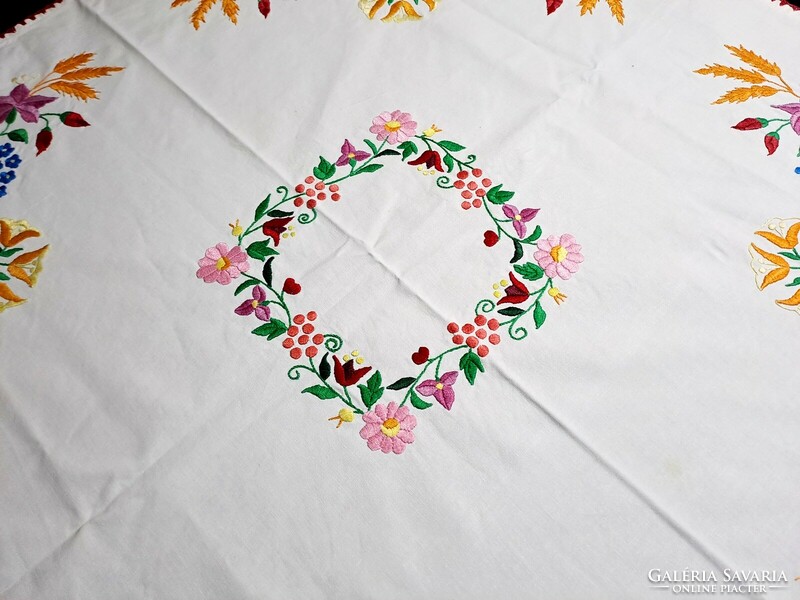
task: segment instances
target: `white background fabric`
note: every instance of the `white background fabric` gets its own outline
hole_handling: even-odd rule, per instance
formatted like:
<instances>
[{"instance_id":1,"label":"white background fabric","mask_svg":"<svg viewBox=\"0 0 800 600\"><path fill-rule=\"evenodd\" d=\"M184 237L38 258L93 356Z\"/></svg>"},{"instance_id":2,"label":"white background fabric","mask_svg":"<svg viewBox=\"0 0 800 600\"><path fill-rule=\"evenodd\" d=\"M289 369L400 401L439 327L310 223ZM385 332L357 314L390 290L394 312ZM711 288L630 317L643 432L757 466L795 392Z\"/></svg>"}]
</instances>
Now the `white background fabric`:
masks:
<instances>
[{"instance_id":1,"label":"white background fabric","mask_svg":"<svg viewBox=\"0 0 800 600\"><path fill-rule=\"evenodd\" d=\"M25 219L44 232L51 249L31 301L0 316L0 599L42 598L476 598L644 598L669 592L649 590L649 569L774 569L800 575L799 316L780 309L754 286L746 248L767 218L800 216L791 154L766 158L758 142L728 127L759 107L709 106L726 84L691 71L728 58L723 44L742 44L778 62L797 83L800 15L765 0L625 0L626 24L620 27L601 5L590 17L567 5L545 18L543 0L448 0L418 23L372 23L351 2L276 1L267 22L245 1L235 28L214 8L199 32L166 1L69 0L0 42L0 80L48 70L56 60L84 50L127 70L99 83L102 99L81 109L93 127L59 134L51 150L34 160L31 148L8 196L0 200L0 216ZM375 114L400 108L468 147L488 176L517 192L517 205L543 208L537 219L547 235L571 232L582 245L586 260L576 277L561 286L570 300L549 310L548 323L521 343L506 340L491 353L475 387L460 385L452 412L435 407L419 416L416 441L401 457L369 452L354 422L336 431L327 419L341 407L299 394L303 385L285 377L292 363L281 346L249 334L250 326L234 313L233 287L208 286L195 278L196 261L209 245L232 240L227 223L247 219L268 191L303 180L322 154L334 159L344 138L363 139ZM447 347L446 323L469 319L474 306L508 270L507 256L482 246L486 220L417 172L391 161L381 172L344 182L341 203L322 205L319 221L286 242L278 276L293 276L304 285L296 306L320 312L321 327L341 334L390 380L408 373L417 346Z\"/></svg>"}]
</instances>

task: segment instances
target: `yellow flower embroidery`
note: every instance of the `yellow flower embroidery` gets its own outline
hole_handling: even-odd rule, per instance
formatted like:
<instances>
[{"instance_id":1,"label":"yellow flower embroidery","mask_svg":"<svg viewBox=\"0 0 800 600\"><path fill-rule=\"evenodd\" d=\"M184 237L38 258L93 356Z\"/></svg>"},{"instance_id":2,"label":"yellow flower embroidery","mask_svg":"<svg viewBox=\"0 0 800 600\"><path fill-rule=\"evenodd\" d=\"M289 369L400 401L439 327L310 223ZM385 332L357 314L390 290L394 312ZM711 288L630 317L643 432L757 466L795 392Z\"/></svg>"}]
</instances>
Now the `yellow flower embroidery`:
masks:
<instances>
[{"instance_id":1,"label":"yellow flower embroidery","mask_svg":"<svg viewBox=\"0 0 800 600\"><path fill-rule=\"evenodd\" d=\"M13 290L9 284L15 279L22 282L32 289L35 285L42 267L42 260L48 249L47 245L31 251L25 251L22 245L26 240L40 236L40 232L31 228L27 222L0 219L0 313L7 308L24 303L26 299Z\"/></svg>"},{"instance_id":2,"label":"yellow flower embroidery","mask_svg":"<svg viewBox=\"0 0 800 600\"><path fill-rule=\"evenodd\" d=\"M766 250L752 243L749 250L751 258L750 265L756 276L756 283L759 289L763 290L769 286L788 279L794 269L797 276L784 284L786 288L796 288L793 294L788 298L776 300L776 304L789 310L793 310L800 314L800 252L798 252L798 243L800 236L800 219L779 219L775 218L766 223L766 230L754 232L777 248Z\"/></svg>"},{"instance_id":3,"label":"yellow flower embroidery","mask_svg":"<svg viewBox=\"0 0 800 600\"><path fill-rule=\"evenodd\" d=\"M418 20L423 17L417 11L420 7L420 3L426 5L431 12L435 9L439 0L359 0L359 6L364 13L371 19L379 16L383 22L395 21L393 22L400 22L410 20ZM382 14L382 9L386 9Z\"/></svg>"}]
</instances>

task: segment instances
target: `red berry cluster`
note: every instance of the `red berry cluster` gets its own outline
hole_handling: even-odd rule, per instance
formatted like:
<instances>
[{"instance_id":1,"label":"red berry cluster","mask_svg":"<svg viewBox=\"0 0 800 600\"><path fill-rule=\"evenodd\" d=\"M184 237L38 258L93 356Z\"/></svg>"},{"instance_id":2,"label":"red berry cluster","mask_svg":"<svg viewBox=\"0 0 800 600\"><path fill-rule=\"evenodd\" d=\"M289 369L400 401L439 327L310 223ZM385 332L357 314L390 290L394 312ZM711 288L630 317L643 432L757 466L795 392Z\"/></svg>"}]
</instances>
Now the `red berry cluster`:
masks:
<instances>
[{"instance_id":1,"label":"red berry cluster","mask_svg":"<svg viewBox=\"0 0 800 600\"><path fill-rule=\"evenodd\" d=\"M472 207L479 208L482 206L482 199L492 185L492 181L487 178L480 179L482 176L482 169L472 169L471 173L465 170L461 171L457 174L457 178L453 185L457 189L462 190L461 195L464 200L460 205L465 211ZM471 174L473 179L469 179Z\"/></svg>"},{"instance_id":2,"label":"red berry cluster","mask_svg":"<svg viewBox=\"0 0 800 600\"><path fill-rule=\"evenodd\" d=\"M305 196L306 200L302 197L296 198L293 203L297 207L302 206L304 202L309 209L315 208L318 201L324 201L328 196L327 191L329 191L331 200L335 202L340 200L339 188L338 184L332 184L327 186L323 181L315 179L313 176L307 176L304 181L307 186L303 184L299 184L294 188L296 193Z\"/></svg>"},{"instance_id":3,"label":"red berry cluster","mask_svg":"<svg viewBox=\"0 0 800 600\"><path fill-rule=\"evenodd\" d=\"M288 337L283 340L283 347L290 350L290 357L295 360L300 359L303 353L303 347L305 347L305 354L309 359L314 357L319 353L319 348L324 342L324 336L318 333L312 336L315 330L314 326L311 322L317 319L317 312L311 311L305 315L299 314L294 316L292 325L288 328L287 333Z\"/></svg>"},{"instance_id":4,"label":"red berry cluster","mask_svg":"<svg viewBox=\"0 0 800 600\"><path fill-rule=\"evenodd\" d=\"M447 326L447 331L453 335L452 340L454 344L459 345L466 343L469 348L476 349L477 354L481 357L486 357L489 353L489 347L481 342L486 339L490 344L495 345L499 344L501 339L498 333L488 333L487 329L493 332L500 328L499 320L493 318L488 320L484 315L477 315L474 319L474 325L470 323L465 324L459 328L458 323L452 322ZM466 339L462 334L467 335Z\"/></svg>"}]
</instances>

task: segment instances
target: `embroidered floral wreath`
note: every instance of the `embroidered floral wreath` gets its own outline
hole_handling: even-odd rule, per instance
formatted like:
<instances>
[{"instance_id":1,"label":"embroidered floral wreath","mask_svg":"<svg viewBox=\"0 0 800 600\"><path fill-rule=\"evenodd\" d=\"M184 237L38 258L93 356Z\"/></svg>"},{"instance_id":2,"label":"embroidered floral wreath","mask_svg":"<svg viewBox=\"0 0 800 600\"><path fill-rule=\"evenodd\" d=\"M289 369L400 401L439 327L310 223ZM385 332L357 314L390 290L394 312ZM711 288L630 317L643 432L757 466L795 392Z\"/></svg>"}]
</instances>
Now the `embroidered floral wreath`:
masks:
<instances>
[{"instance_id":1,"label":"embroidered floral wreath","mask_svg":"<svg viewBox=\"0 0 800 600\"><path fill-rule=\"evenodd\" d=\"M433 400L449 411L453 405L460 376L473 386L491 347L500 343L504 335L516 341L528 336L528 327L540 328L546 320L545 295L558 305L567 299L554 282L571 278L583 260L580 246L570 234L543 237L540 225L531 226L540 209L519 207L510 202L516 194L488 177L476 165L476 155L464 155L465 147L455 142L435 138L442 131L434 125L417 135L417 124L409 114L398 110L377 115L370 128L379 144L365 138L362 150L346 139L336 160L321 158L311 174L291 189L280 185L257 206L252 222L243 227L238 220L230 226L237 243L231 248L223 241L207 249L195 275L207 283L229 284L232 280L242 278L233 295L239 295L249 290L249 297L233 309L237 315L262 322L251 332L268 340L280 340L292 360L301 361L287 371L290 379L297 380L305 373L316 381L301 391L322 400L339 400L345 407L328 420L337 421L337 428L359 416L363 422L360 434L370 449L399 454L415 439L413 431L418 421L410 409L423 410L430 408ZM461 209L483 211L490 225L483 235L483 244L492 249L502 240L510 251L513 267L506 277L493 285L493 298L479 300L470 321L446 325L453 345L434 354L423 345L410 358L419 370L385 385L381 371L366 365L364 357L356 350L341 355L342 337L318 329L318 312L294 313L289 300L301 291L301 285L291 276L276 284L275 273L280 241L297 235L296 227L314 223L319 202L339 202L346 180L383 169L387 160L396 158L425 175L437 174L436 185L459 195ZM396 397L387 404L378 403L389 391Z\"/></svg>"}]
</instances>

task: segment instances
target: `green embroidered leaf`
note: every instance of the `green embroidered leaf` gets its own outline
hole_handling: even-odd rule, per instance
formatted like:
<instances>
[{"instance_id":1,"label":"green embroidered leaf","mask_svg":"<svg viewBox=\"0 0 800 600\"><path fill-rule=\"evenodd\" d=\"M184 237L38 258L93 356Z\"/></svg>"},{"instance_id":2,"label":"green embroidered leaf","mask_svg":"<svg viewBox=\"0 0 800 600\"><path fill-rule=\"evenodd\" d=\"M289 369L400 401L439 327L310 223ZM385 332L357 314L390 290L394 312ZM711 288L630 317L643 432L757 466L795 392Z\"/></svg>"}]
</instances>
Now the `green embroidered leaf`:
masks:
<instances>
[{"instance_id":1,"label":"green embroidered leaf","mask_svg":"<svg viewBox=\"0 0 800 600\"><path fill-rule=\"evenodd\" d=\"M8 124L12 124L16 119L18 113L16 108L13 108L4 121Z\"/></svg>"},{"instance_id":2,"label":"green embroidered leaf","mask_svg":"<svg viewBox=\"0 0 800 600\"><path fill-rule=\"evenodd\" d=\"M539 239L542 233L541 226L537 225L534 230L532 234L523 240L523 243L530 244L534 242Z\"/></svg>"},{"instance_id":3,"label":"green embroidered leaf","mask_svg":"<svg viewBox=\"0 0 800 600\"><path fill-rule=\"evenodd\" d=\"M268 240L263 240L261 241L255 242L248 246L246 250L247 254L251 257L258 260L265 260L265 257L279 255L278 251L270 247Z\"/></svg>"},{"instance_id":4,"label":"green embroidered leaf","mask_svg":"<svg viewBox=\"0 0 800 600\"><path fill-rule=\"evenodd\" d=\"M268 287L272 287L273 275L272 267L272 263L276 257L273 256L266 260L264 266L262 270L262 276L264 280Z\"/></svg>"},{"instance_id":5,"label":"green embroidered leaf","mask_svg":"<svg viewBox=\"0 0 800 600\"><path fill-rule=\"evenodd\" d=\"M459 367L464 373L470 385L474 385L478 370L479 371L484 373L484 367L480 358L477 354L471 350L462 356L459 362Z\"/></svg>"},{"instance_id":6,"label":"green embroidered leaf","mask_svg":"<svg viewBox=\"0 0 800 600\"><path fill-rule=\"evenodd\" d=\"M523 279L534 281L543 277L544 271L541 267L534 263L528 262L521 265L514 265L514 270L523 277Z\"/></svg>"},{"instance_id":7,"label":"green embroidered leaf","mask_svg":"<svg viewBox=\"0 0 800 600\"><path fill-rule=\"evenodd\" d=\"M447 140L443 140L438 143L441 147L449 151L454 152L460 151L465 149L465 147L457 143Z\"/></svg>"},{"instance_id":8,"label":"green embroidered leaf","mask_svg":"<svg viewBox=\"0 0 800 600\"><path fill-rule=\"evenodd\" d=\"M361 168L356 172L357 174L364 173L369 173L374 172L382 168L385 165L376 163L372 163Z\"/></svg>"},{"instance_id":9,"label":"green embroidered leaf","mask_svg":"<svg viewBox=\"0 0 800 600\"><path fill-rule=\"evenodd\" d=\"M796 277L792 282L786 284L786 288L787 287L797 286L800 285L800 277Z\"/></svg>"},{"instance_id":10,"label":"green embroidered leaf","mask_svg":"<svg viewBox=\"0 0 800 600\"><path fill-rule=\"evenodd\" d=\"M268 212L268 216L275 218L291 217L295 213L291 212L284 211L277 209L275 209Z\"/></svg>"},{"instance_id":11,"label":"green embroidered leaf","mask_svg":"<svg viewBox=\"0 0 800 600\"><path fill-rule=\"evenodd\" d=\"M235 296L239 294L250 287L257 285L257 280L251 279L247 279L237 287L234 293Z\"/></svg>"},{"instance_id":12,"label":"green embroidered leaf","mask_svg":"<svg viewBox=\"0 0 800 600\"><path fill-rule=\"evenodd\" d=\"M267 337L268 340L272 340L284 334L288 329L287 325L281 321L273 318L268 322L258 327L251 332L254 334L260 336Z\"/></svg>"},{"instance_id":13,"label":"green embroidered leaf","mask_svg":"<svg viewBox=\"0 0 800 600\"><path fill-rule=\"evenodd\" d=\"M533 316L536 329L539 329L545 321L546 317L546 313L539 301L537 301L533 312Z\"/></svg>"},{"instance_id":14,"label":"green embroidered leaf","mask_svg":"<svg viewBox=\"0 0 800 600\"><path fill-rule=\"evenodd\" d=\"M490 202L499 205L504 204L510 200L516 193L512 191L502 191L502 184L499 184L491 188L486 195L486 199Z\"/></svg>"},{"instance_id":15,"label":"green embroidered leaf","mask_svg":"<svg viewBox=\"0 0 800 600\"><path fill-rule=\"evenodd\" d=\"M331 366L328 360L329 353L326 353L320 361L318 370L320 377L323 381L327 380L331 374Z\"/></svg>"},{"instance_id":16,"label":"green embroidered leaf","mask_svg":"<svg viewBox=\"0 0 800 600\"><path fill-rule=\"evenodd\" d=\"M395 155L400 155L400 152L397 151L392 149L385 149L376 155L376 157L388 156Z\"/></svg>"},{"instance_id":17,"label":"green embroidered leaf","mask_svg":"<svg viewBox=\"0 0 800 600\"><path fill-rule=\"evenodd\" d=\"M387 389L392 390L400 390L410 386L415 382L415 378L411 377L404 377L387 386Z\"/></svg>"},{"instance_id":18,"label":"green embroidered leaf","mask_svg":"<svg viewBox=\"0 0 800 600\"><path fill-rule=\"evenodd\" d=\"M779 255L783 256L792 260L798 260L800 257L796 253L792 252L778 252Z\"/></svg>"},{"instance_id":19,"label":"green embroidered leaf","mask_svg":"<svg viewBox=\"0 0 800 600\"><path fill-rule=\"evenodd\" d=\"M314 168L313 171L314 176L323 181L333 176L336 170L336 166L332 164L327 160L324 157L320 156L320 161L317 167Z\"/></svg>"},{"instance_id":20,"label":"green embroidered leaf","mask_svg":"<svg viewBox=\"0 0 800 600\"><path fill-rule=\"evenodd\" d=\"M259 220L266 214L270 202L271 194L269 194L266 198L260 202L255 211L254 222Z\"/></svg>"},{"instance_id":21,"label":"green embroidered leaf","mask_svg":"<svg viewBox=\"0 0 800 600\"><path fill-rule=\"evenodd\" d=\"M450 154L446 154L443 160L444 163L447 168L448 172L452 172L455 167L455 163L453 158Z\"/></svg>"},{"instance_id":22,"label":"green embroidered leaf","mask_svg":"<svg viewBox=\"0 0 800 600\"><path fill-rule=\"evenodd\" d=\"M519 240L514 240L514 254L509 263L514 263L518 261L522 258L524 254L524 250L522 244Z\"/></svg>"},{"instance_id":23,"label":"green embroidered leaf","mask_svg":"<svg viewBox=\"0 0 800 600\"><path fill-rule=\"evenodd\" d=\"M380 371L376 371L367 381L367 385L360 384L358 387L360 391L362 401L367 408L371 408L382 396L384 392L384 388L382 386L382 378Z\"/></svg>"},{"instance_id":24,"label":"green embroidered leaf","mask_svg":"<svg viewBox=\"0 0 800 600\"><path fill-rule=\"evenodd\" d=\"M524 313L524 310L517 307L509 307L498 310L498 313L504 316L514 317Z\"/></svg>"},{"instance_id":25,"label":"green embroidered leaf","mask_svg":"<svg viewBox=\"0 0 800 600\"><path fill-rule=\"evenodd\" d=\"M23 250L23 249L19 247L17 248L9 248L0 252L0 257L9 257Z\"/></svg>"},{"instance_id":26,"label":"green embroidered leaf","mask_svg":"<svg viewBox=\"0 0 800 600\"><path fill-rule=\"evenodd\" d=\"M4 273L0 272L0 281L6 281L10 280L10 277Z\"/></svg>"},{"instance_id":27,"label":"green embroidered leaf","mask_svg":"<svg viewBox=\"0 0 800 600\"><path fill-rule=\"evenodd\" d=\"M378 149L376 145L370 140L368 139L364 139L364 141L371 150L374 156L378 153Z\"/></svg>"},{"instance_id":28,"label":"green embroidered leaf","mask_svg":"<svg viewBox=\"0 0 800 600\"><path fill-rule=\"evenodd\" d=\"M28 143L28 134L26 130L22 129L18 129L7 133L8 138L13 141L17 141L25 143Z\"/></svg>"},{"instance_id":29,"label":"green embroidered leaf","mask_svg":"<svg viewBox=\"0 0 800 600\"><path fill-rule=\"evenodd\" d=\"M322 400L337 398L339 396L333 390L326 386L320 385L316 385L302 390L302 393L307 393L313 395Z\"/></svg>"},{"instance_id":30,"label":"green embroidered leaf","mask_svg":"<svg viewBox=\"0 0 800 600\"><path fill-rule=\"evenodd\" d=\"M402 160L406 160L412 155L418 153L418 148L412 141L406 141L398 145L398 149L402 151Z\"/></svg>"},{"instance_id":31,"label":"green embroidered leaf","mask_svg":"<svg viewBox=\"0 0 800 600\"><path fill-rule=\"evenodd\" d=\"M427 402L417 395L417 393L412 390L410 394L410 401L412 406L420 410L423 410L431 407L432 403Z\"/></svg>"}]
</instances>

